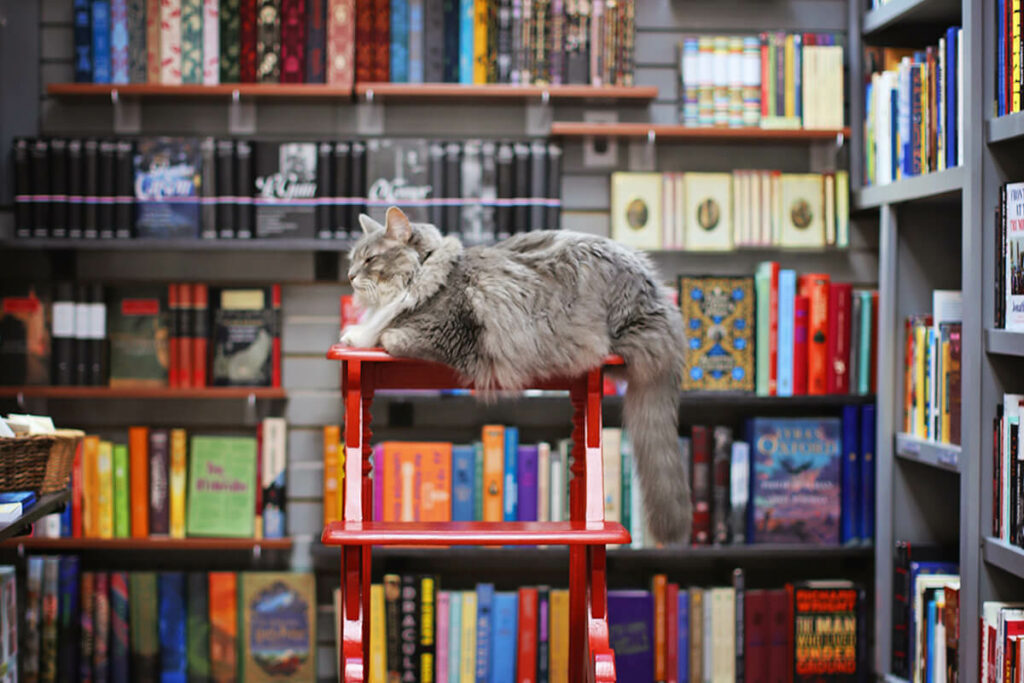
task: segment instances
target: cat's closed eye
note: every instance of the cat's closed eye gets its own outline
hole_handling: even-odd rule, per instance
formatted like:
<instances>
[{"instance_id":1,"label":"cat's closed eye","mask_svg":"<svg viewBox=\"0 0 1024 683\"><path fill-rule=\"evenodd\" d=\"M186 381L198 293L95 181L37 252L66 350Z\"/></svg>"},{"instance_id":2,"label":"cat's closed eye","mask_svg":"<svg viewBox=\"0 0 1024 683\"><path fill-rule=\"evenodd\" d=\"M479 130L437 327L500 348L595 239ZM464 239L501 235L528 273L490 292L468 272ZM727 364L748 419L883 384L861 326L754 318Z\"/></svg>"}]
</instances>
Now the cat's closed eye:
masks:
<instances>
[{"instance_id":1,"label":"cat's closed eye","mask_svg":"<svg viewBox=\"0 0 1024 683\"><path fill-rule=\"evenodd\" d=\"M367 257L366 257L365 261L366 265L371 263L376 259L377 255L371 255Z\"/></svg>"}]
</instances>

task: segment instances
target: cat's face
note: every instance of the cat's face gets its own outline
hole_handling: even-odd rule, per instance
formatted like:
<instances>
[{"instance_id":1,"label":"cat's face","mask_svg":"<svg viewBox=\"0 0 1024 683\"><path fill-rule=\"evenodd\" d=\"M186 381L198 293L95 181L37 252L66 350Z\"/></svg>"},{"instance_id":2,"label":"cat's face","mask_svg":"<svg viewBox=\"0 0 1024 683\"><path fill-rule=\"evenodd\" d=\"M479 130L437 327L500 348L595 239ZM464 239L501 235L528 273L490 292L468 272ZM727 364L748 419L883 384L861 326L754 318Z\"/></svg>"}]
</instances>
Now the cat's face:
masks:
<instances>
[{"instance_id":1,"label":"cat's face","mask_svg":"<svg viewBox=\"0 0 1024 683\"><path fill-rule=\"evenodd\" d=\"M357 302L365 308L372 308L392 300L408 288L420 266L421 254L417 248L416 230L404 213L392 206L387 212L386 224L382 225L364 214L359 217L364 234L350 252L349 278L355 291Z\"/></svg>"}]
</instances>

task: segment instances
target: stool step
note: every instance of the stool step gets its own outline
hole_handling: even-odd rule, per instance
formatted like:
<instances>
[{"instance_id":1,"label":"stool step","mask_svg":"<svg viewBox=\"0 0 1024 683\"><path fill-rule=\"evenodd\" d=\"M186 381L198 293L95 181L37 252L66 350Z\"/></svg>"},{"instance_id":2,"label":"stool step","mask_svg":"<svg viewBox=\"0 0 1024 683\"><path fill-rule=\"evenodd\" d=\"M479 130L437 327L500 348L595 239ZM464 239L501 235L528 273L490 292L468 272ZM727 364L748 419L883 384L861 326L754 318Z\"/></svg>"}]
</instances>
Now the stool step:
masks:
<instances>
[{"instance_id":1,"label":"stool step","mask_svg":"<svg viewBox=\"0 0 1024 683\"><path fill-rule=\"evenodd\" d=\"M452 546L459 545L497 546L518 545L594 545L627 544L631 541L629 532L618 522L578 522L574 521L556 522L415 522L341 521L328 524L322 533L322 542L326 545L355 546L420 545Z\"/></svg>"}]
</instances>

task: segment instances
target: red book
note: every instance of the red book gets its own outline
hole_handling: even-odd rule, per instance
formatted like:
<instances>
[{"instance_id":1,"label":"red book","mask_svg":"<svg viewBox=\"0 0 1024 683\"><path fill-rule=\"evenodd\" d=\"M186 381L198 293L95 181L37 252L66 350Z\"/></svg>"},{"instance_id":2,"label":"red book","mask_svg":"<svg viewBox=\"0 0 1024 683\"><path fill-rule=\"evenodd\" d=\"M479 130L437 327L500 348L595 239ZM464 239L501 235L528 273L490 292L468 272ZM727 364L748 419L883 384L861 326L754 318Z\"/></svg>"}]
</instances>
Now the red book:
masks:
<instances>
[{"instance_id":1,"label":"red book","mask_svg":"<svg viewBox=\"0 0 1024 683\"><path fill-rule=\"evenodd\" d=\"M762 118L767 118L771 113L769 110L769 79L774 76L770 73L769 46L768 42L769 38L767 33L760 33L761 75L761 114Z\"/></svg>"},{"instance_id":2,"label":"red book","mask_svg":"<svg viewBox=\"0 0 1024 683\"><path fill-rule=\"evenodd\" d=\"M711 497L711 481L710 436L706 426L694 425L691 434L692 464L691 481L693 504L693 514L691 540L694 545L710 545L711 517L710 511Z\"/></svg>"},{"instance_id":3,"label":"red book","mask_svg":"<svg viewBox=\"0 0 1024 683\"><path fill-rule=\"evenodd\" d=\"M538 608L539 593L537 588L519 588L518 614L517 679L518 683L534 683L537 679ZM448 665L456 666L457 662Z\"/></svg>"},{"instance_id":4,"label":"red book","mask_svg":"<svg viewBox=\"0 0 1024 683\"><path fill-rule=\"evenodd\" d=\"M771 614L770 595L767 590L746 590L744 597L744 683L760 683L765 680L771 665L770 650L770 626Z\"/></svg>"},{"instance_id":5,"label":"red book","mask_svg":"<svg viewBox=\"0 0 1024 683\"><path fill-rule=\"evenodd\" d=\"M793 395L804 395L808 393L808 325L810 302L809 298L805 296L796 296L794 314L794 364Z\"/></svg>"},{"instance_id":6,"label":"red book","mask_svg":"<svg viewBox=\"0 0 1024 683\"><path fill-rule=\"evenodd\" d=\"M72 508L72 537L80 539L83 535L83 519L82 514L83 496L82 441L78 442L73 461L72 484L72 498L71 502Z\"/></svg>"},{"instance_id":7,"label":"red book","mask_svg":"<svg viewBox=\"0 0 1024 683\"><path fill-rule=\"evenodd\" d=\"M282 311L281 284L272 285L272 306L274 311L275 329L274 329L272 357L272 387L282 387L281 368L281 331L283 326Z\"/></svg>"},{"instance_id":8,"label":"red book","mask_svg":"<svg viewBox=\"0 0 1024 683\"><path fill-rule=\"evenodd\" d=\"M666 632L666 644L665 679L666 683L678 683L678 659L679 655L678 644L678 603L679 585L675 583L668 583L666 590L666 606L665 610Z\"/></svg>"},{"instance_id":9,"label":"red book","mask_svg":"<svg viewBox=\"0 0 1024 683\"><path fill-rule=\"evenodd\" d=\"M208 312L208 286L204 284L193 284L192 289L192 311L193 317L191 329L192 333L192 369L193 375L192 386L198 388L207 387L207 368L208 360L207 355L209 331Z\"/></svg>"},{"instance_id":10,"label":"red book","mask_svg":"<svg viewBox=\"0 0 1024 683\"><path fill-rule=\"evenodd\" d=\"M808 325L807 377L807 395L822 395L826 393L827 387L826 375L827 355L828 305L830 277L828 274L815 273L802 275L799 279L798 294L809 298Z\"/></svg>"},{"instance_id":11,"label":"red book","mask_svg":"<svg viewBox=\"0 0 1024 683\"><path fill-rule=\"evenodd\" d=\"M240 24L240 53L239 76L242 83L256 83L257 47L257 0L240 0L239 10Z\"/></svg>"},{"instance_id":12,"label":"red book","mask_svg":"<svg viewBox=\"0 0 1024 683\"><path fill-rule=\"evenodd\" d=\"M173 388L181 387L179 350L180 340L178 313L180 304L178 298L179 291L177 283L168 284L169 335L168 344L169 359L168 368L168 385Z\"/></svg>"},{"instance_id":13,"label":"red book","mask_svg":"<svg viewBox=\"0 0 1024 683\"><path fill-rule=\"evenodd\" d=\"M369 38L364 42L359 42L363 49L357 48L356 35L359 19L353 20L356 15L356 0L329 0L329 11L327 21L327 49L326 82L332 85L350 88L358 74L356 72L360 66L356 61L359 57L353 53L357 51L364 57L366 71L364 80L369 80L372 53L369 49ZM372 22L372 16L363 16L363 23ZM359 0L360 7L367 6L367 2Z\"/></svg>"},{"instance_id":14,"label":"red book","mask_svg":"<svg viewBox=\"0 0 1024 683\"><path fill-rule=\"evenodd\" d=\"M372 80L379 82L388 82L390 78L390 0L374 0L372 14L373 18L372 35L373 54L372 65Z\"/></svg>"},{"instance_id":15,"label":"red book","mask_svg":"<svg viewBox=\"0 0 1024 683\"><path fill-rule=\"evenodd\" d=\"M828 367L826 391L830 394L849 394L849 370L851 315L851 302L852 286L847 283L835 283L830 286L829 293L828 328L827 351Z\"/></svg>"},{"instance_id":16,"label":"red book","mask_svg":"<svg viewBox=\"0 0 1024 683\"><path fill-rule=\"evenodd\" d=\"M306 43L306 0L281 0L281 60L280 83L304 83L306 79L306 57L305 53Z\"/></svg>"},{"instance_id":17,"label":"red book","mask_svg":"<svg viewBox=\"0 0 1024 683\"><path fill-rule=\"evenodd\" d=\"M178 364L178 387L188 388L192 387L193 372L192 349L192 287L188 284L178 284L177 289L178 309L176 313L177 320L178 344L177 352Z\"/></svg>"},{"instance_id":18,"label":"red book","mask_svg":"<svg viewBox=\"0 0 1024 683\"><path fill-rule=\"evenodd\" d=\"M355 0L356 4L355 39L355 81L360 82L374 81L374 47L373 43L374 5L375 0Z\"/></svg>"},{"instance_id":19,"label":"red book","mask_svg":"<svg viewBox=\"0 0 1024 683\"><path fill-rule=\"evenodd\" d=\"M771 262L771 279L769 299L769 376L768 386L769 395L773 396L777 395L778 357L778 292L779 266L778 262Z\"/></svg>"},{"instance_id":20,"label":"red book","mask_svg":"<svg viewBox=\"0 0 1024 683\"><path fill-rule=\"evenodd\" d=\"M791 617L789 613L789 597L785 588L768 591L769 614L770 614L768 635L769 649L769 665L767 682L772 683L784 683L792 678L792 659L790 658L789 639Z\"/></svg>"},{"instance_id":21,"label":"red book","mask_svg":"<svg viewBox=\"0 0 1024 683\"><path fill-rule=\"evenodd\" d=\"M872 330L872 345L870 355L870 394L877 394L877 367L879 338L878 321L878 290L872 292L871 300L872 310L871 320Z\"/></svg>"}]
</instances>

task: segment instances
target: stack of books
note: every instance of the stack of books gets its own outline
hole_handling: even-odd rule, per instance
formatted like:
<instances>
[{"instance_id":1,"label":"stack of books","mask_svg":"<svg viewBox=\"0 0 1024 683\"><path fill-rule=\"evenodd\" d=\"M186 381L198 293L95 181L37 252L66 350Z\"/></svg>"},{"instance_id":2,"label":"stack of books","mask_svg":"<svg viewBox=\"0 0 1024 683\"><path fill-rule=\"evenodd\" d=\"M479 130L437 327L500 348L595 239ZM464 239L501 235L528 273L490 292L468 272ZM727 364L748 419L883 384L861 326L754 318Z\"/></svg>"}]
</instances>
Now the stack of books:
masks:
<instances>
[{"instance_id":1,"label":"stack of books","mask_svg":"<svg viewBox=\"0 0 1024 683\"><path fill-rule=\"evenodd\" d=\"M1024 634L1024 603L1018 602L986 601L982 603L980 657L981 672L980 683L996 683L1007 680L1016 683L1024 676L1024 645L1021 641Z\"/></svg>"},{"instance_id":2,"label":"stack of books","mask_svg":"<svg viewBox=\"0 0 1024 683\"><path fill-rule=\"evenodd\" d=\"M842 129L844 120L844 60L841 39L832 34L765 32L759 35L705 35L684 37L679 49L678 72L680 83L680 121L684 126L705 127L752 127L794 129Z\"/></svg>"},{"instance_id":3,"label":"stack of books","mask_svg":"<svg viewBox=\"0 0 1024 683\"><path fill-rule=\"evenodd\" d=\"M1001 184L999 202L997 206L995 263L996 269L996 288L994 322L996 328L1014 331L1024 331L1024 182Z\"/></svg>"},{"instance_id":4,"label":"stack of books","mask_svg":"<svg viewBox=\"0 0 1024 683\"><path fill-rule=\"evenodd\" d=\"M903 431L918 438L956 445L960 445L960 428L962 324L961 291L934 290L932 314L910 316L905 322L904 409Z\"/></svg>"},{"instance_id":5,"label":"stack of books","mask_svg":"<svg viewBox=\"0 0 1024 683\"><path fill-rule=\"evenodd\" d=\"M1019 4L1016 8L1012 0L998 0L995 4L996 20L996 56L994 64L996 69L995 100L995 116L1002 116L1022 111L1021 92L1021 68L1022 40Z\"/></svg>"},{"instance_id":6,"label":"stack of books","mask_svg":"<svg viewBox=\"0 0 1024 683\"><path fill-rule=\"evenodd\" d=\"M1020 454L1020 435L1024 401L1024 394L1004 394L1002 402L998 404L996 416L993 420L993 517L992 536L1018 547L1024 547L1024 461Z\"/></svg>"},{"instance_id":7,"label":"stack of books","mask_svg":"<svg viewBox=\"0 0 1024 683\"><path fill-rule=\"evenodd\" d=\"M128 429L127 443L107 440L95 435L87 435L75 458L71 480L72 498L64 512L47 517L36 529L36 536L79 538L175 538L198 537L278 538L286 537L286 502L287 426L283 418L266 418L260 423L256 436L221 436L189 435L186 430L133 426Z\"/></svg>"}]
</instances>

